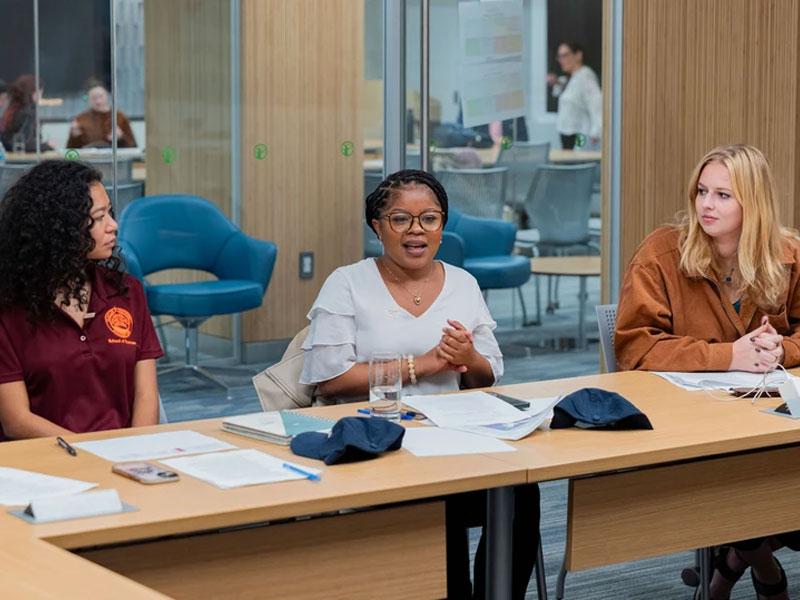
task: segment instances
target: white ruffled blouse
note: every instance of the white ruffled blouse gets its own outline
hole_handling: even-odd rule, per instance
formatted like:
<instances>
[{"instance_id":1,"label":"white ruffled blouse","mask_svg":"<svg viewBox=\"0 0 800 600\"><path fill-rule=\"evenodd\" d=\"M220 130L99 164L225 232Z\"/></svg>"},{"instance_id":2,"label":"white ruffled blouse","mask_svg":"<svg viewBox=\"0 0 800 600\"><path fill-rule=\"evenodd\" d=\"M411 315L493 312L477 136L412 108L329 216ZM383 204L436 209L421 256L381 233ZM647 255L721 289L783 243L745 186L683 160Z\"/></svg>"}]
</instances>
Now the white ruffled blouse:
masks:
<instances>
[{"instance_id":1,"label":"white ruffled blouse","mask_svg":"<svg viewBox=\"0 0 800 600\"><path fill-rule=\"evenodd\" d=\"M502 354L492 332L496 327L474 277L464 270L444 263L445 283L439 295L422 316L415 317L397 304L384 284L374 259L368 258L354 264L338 268L327 279L307 316L312 322L303 346L305 357L300 383L315 384L335 378L350 369L355 363L367 363L371 354L382 351L398 352L402 355L422 355L438 344L449 319L457 320L473 333L475 349L490 362L496 383L503 374ZM458 391L461 374L454 371L445 371L432 376L420 378L417 384L404 383L403 395ZM366 400L364 398L346 398L350 401Z\"/></svg>"}]
</instances>

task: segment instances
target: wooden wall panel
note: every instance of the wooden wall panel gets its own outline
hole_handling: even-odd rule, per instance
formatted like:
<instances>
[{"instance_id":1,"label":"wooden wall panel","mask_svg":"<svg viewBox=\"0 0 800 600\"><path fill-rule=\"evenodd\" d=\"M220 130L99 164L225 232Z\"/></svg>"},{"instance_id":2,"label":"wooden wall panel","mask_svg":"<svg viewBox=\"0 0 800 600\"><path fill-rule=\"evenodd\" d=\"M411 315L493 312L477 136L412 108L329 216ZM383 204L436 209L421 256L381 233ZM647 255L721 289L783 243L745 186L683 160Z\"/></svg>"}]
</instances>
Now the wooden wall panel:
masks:
<instances>
[{"instance_id":1,"label":"wooden wall panel","mask_svg":"<svg viewBox=\"0 0 800 600\"><path fill-rule=\"evenodd\" d=\"M795 0L629 0L624 3L623 28L622 189L621 258L623 270L641 240L653 229L671 220L677 211L686 207L686 186L694 164L713 146L741 142L754 144L764 151L773 165L780 194L781 217L786 225L800 226L800 213L796 198L800 188L800 121L798 117L800 76L799 45L800 3Z\"/></svg>"},{"instance_id":2,"label":"wooden wall panel","mask_svg":"<svg viewBox=\"0 0 800 600\"><path fill-rule=\"evenodd\" d=\"M148 195L167 193L182 193L199 195L213 202L230 216L231 202L231 173L230 14L229 0L145 0L145 100L147 167L146 191ZM153 277L156 282L204 280L210 277L196 272L173 270ZM202 327L203 331L230 338L230 317L216 317ZM164 160L162 153L167 146L176 150L170 162Z\"/></svg>"},{"instance_id":3,"label":"wooden wall panel","mask_svg":"<svg viewBox=\"0 0 800 600\"><path fill-rule=\"evenodd\" d=\"M363 36L363 1L345 0L244 0L241 5L242 15L241 86L243 230L251 235L278 243L278 259L263 307L244 316L244 342L250 342L291 337L308 323L305 317L326 276L339 266L358 261L363 255L362 211L363 191L362 152ZM298 272L299 252L315 252L315 278L301 281ZM259 161L254 155L254 145L261 143L268 145L268 157ZM341 144L348 139L356 144L351 156L342 155Z\"/></svg>"}]
</instances>

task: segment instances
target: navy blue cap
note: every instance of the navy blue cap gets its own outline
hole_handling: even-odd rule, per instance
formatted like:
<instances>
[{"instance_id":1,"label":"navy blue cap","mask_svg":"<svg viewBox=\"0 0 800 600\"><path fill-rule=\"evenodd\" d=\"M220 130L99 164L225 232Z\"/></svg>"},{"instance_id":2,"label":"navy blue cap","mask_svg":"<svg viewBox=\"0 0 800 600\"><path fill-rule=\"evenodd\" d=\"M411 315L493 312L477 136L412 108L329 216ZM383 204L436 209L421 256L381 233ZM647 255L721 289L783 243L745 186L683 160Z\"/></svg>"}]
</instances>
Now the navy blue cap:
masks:
<instances>
[{"instance_id":1,"label":"navy blue cap","mask_svg":"<svg viewBox=\"0 0 800 600\"><path fill-rule=\"evenodd\" d=\"M596 388L583 388L564 397L554 408L554 416L550 424L551 429L571 427L577 423L586 426L608 429L654 429L649 419L630 402L622 396L616 393Z\"/></svg>"},{"instance_id":2,"label":"navy blue cap","mask_svg":"<svg viewBox=\"0 0 800 600\"><path fill-rule=\"evenodd\" d=\"M343 417L333 427L330 435L318 432L308 432L299 434L292 439L290 447L294 454L323 461L328 465L339 463L359 461L374 458L383 451L400 449L405 431L403 427L385 419L372 417Z\"/></svg>"}]
</instances>

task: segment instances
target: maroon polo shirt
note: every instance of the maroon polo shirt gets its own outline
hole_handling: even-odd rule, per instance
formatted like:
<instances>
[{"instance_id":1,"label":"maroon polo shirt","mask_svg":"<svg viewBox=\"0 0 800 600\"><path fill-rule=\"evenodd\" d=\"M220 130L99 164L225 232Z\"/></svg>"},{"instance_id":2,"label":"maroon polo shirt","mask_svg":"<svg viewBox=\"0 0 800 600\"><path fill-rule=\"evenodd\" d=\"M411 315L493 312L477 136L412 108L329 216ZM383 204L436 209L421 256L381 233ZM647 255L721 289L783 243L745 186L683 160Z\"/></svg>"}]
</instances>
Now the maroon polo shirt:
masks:
<instances>
[{"instance_id":1,"label":"maroon polo shirt","mask_svg":"<svg viewBox=\"0 0 800 600\"><path fill-rule=\"evenodd\" d=\"M99 266L89 267L92 290L83 329L64 310L59 310L52 322L29 323L22 308L11 309L0 315L0 382L25 381L32 412L74 432L100 431L131 426L134 395L134 371L137 361L161 357L163 353L152 323L141 282L125 274L128 292L122 296L104 278L105 267ZM0 441L6 440L0 427Z\"/></svg>"}]
</instances>

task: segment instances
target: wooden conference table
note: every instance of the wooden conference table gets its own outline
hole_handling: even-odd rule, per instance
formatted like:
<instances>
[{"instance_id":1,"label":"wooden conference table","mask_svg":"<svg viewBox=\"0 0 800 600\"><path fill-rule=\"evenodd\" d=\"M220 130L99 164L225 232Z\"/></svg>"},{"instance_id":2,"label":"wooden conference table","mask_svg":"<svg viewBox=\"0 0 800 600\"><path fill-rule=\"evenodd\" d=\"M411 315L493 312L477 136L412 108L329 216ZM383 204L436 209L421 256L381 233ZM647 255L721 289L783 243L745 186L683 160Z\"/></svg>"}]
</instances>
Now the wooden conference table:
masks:
<instances>
[{"instance_id":1,"label":"wooden conference table","mask_svg":"<svg viewBox=\"0 0 800 600\"><path fill-rule=\"evenodd\" d=\"M221 491L185 475L179 483L148 487L110 474L110 464L83 451L72 458L48 439L0 444L0 465L89 480L118 489L122 500L140 508L137 512L31 526L1 512L0 582L26 597L93 598L159 598L159 591L175 598L202 596L356 598L373 596L431 598L444 596L444 532L442 494L490 488L488 598L508 598L511 487L521 483L570 478L566 569L578 570L800 528L796 499L800 490L800 421L764 414L759 409L774 407L780 400L720 402L701 392L685 392L654 375L638 371L506 386L498 390L517 397L553 395L591 386L620 392L646 413L655 427L652 431L607 432L575 429L538 432L515 444L516 453L421 458L400 450L373 461L325 468L321 483L298 481ZM184 428L199 431L244 447L256 447L277 456L289 456L286 448L220 432L218 419L147 428L134 433ZM256 524L297 516L379 505L385 508L261 527ZM313 409L321 414L333 417L356 413L353 405ZM69 437L70 441L134 434L129 430ZM295 462L318 466L322 463L294 457Z\"/></svg>"}]
</instances>

